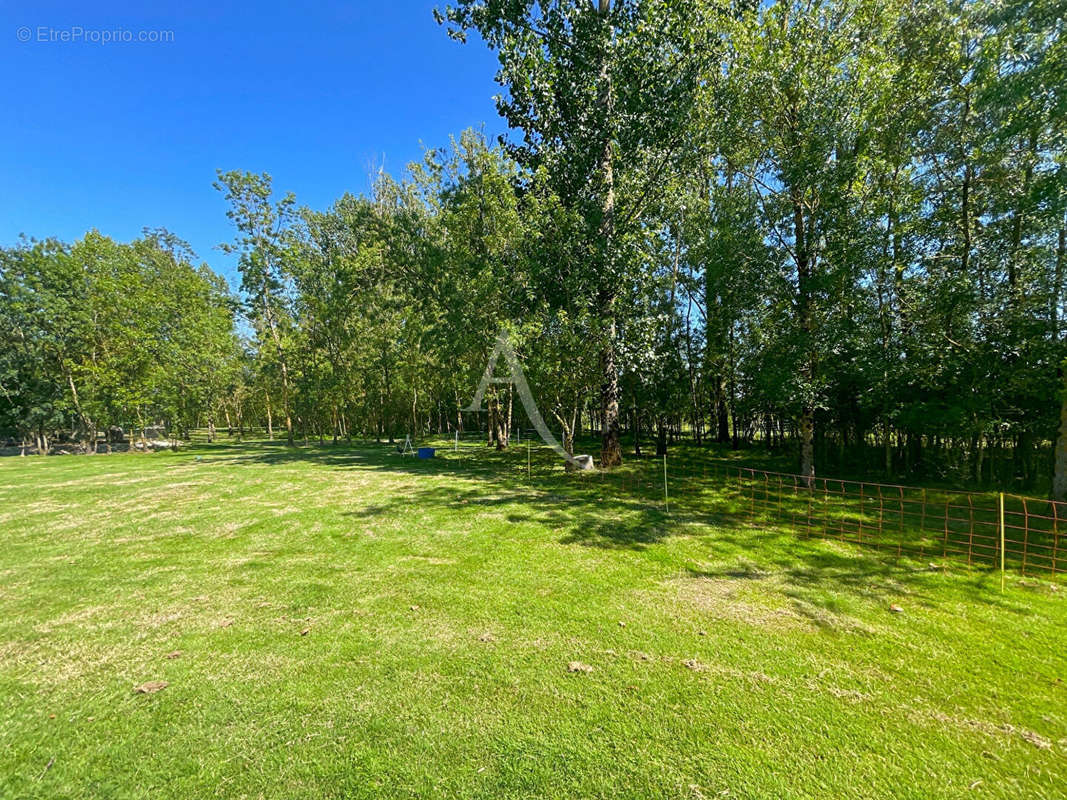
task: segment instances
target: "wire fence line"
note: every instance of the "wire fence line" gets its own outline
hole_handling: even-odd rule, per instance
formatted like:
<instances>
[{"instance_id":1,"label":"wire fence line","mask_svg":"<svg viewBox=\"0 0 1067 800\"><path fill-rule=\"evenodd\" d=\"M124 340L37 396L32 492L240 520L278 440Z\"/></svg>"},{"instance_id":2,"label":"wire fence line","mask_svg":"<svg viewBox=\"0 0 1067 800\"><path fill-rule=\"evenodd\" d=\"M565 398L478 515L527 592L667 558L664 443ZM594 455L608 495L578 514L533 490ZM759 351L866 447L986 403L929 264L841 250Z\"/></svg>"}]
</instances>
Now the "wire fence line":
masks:
<instances>
[{"instance_id":1,"label":"wire fence line","mask_svg":"<svg viewBox=\"0 0 1067 800\"><path fill-rule=\"evenodd\" d=\"M646 458L634 465L611 471L598 470L582 477L582 482L596 488L596 499L635 502L674 514L706 519L739 518L747 524L777 527L801 537L837 540L892 556L935 562L939 568L961 567L1002 569L1025 576L1053 576L1067 574L1067 503L1007 493L983 493L823 477L806 480L802 475L684 458L668 460ZM523 466L534 484L561 477L561 467L544 458Z\"/></svg>"},{"instance_id":2,"label":"wire fence line","mask_svg":"<svg viewBox=\"0 0 1067 800\"><path fill-rule=\"evenodd\" d=\"M799 475L737 467L732 477L749 504L749 514L754 520L765 516L798 531L801 535L835 539L891 553L897 557L965 561L968 566L1002 568L1026 575L1053 575L1067 573L1067 555L1064 551L1063 529L1067 520L1067 503L1003 493L995 495L826 478L805 479Z\"/></svg>"}]
</instances>

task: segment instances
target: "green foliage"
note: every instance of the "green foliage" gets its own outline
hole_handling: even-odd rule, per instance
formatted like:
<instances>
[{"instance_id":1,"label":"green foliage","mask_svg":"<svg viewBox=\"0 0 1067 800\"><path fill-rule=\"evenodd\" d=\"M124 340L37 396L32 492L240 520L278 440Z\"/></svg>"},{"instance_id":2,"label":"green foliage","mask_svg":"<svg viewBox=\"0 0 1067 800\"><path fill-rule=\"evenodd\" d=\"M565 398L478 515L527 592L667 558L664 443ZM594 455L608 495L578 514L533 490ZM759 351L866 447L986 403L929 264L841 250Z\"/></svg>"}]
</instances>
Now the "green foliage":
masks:
<instances>
[{"instance_id":1,"label":"green foliage","mask_svg":"<svg viewBox=\"0 0 1067 800\"><path fill-rule=\"evenodd\" d=\"M4 402L0 403L0 425L46 449L46 439L71 430L95 450L98 432L114 425L136 427L165 420L179 433L207 415L213 417L234 378L238 353L234 330L234 305L224 281L205 265L194 267L188 246L165 231L153 231L131 244L119 244L93 231L69 247L56 241L26 242L2 252L0 307L0 337L14 344L0 355Z\"/></svg>"}]
</instances>

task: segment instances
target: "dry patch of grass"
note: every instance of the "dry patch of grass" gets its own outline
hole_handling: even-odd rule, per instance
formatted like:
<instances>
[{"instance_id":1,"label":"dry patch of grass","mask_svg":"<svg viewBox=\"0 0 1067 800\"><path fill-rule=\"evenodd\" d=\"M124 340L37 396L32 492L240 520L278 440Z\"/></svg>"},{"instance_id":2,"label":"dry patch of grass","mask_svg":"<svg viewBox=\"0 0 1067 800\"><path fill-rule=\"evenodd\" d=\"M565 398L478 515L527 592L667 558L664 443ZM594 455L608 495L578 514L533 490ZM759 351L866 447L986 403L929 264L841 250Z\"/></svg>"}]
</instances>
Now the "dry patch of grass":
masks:
<instances>
[{"instance_id":1,"label":"dry patch of grass","mask_svg":"<svg viewBox=\"0 0 1067 800\"><path fill-rule=\"evenodd\" d=\"M675 578L668 582L668 593L671 601L717 620L721 620L770 629L812 629L815 623L791 608L775 604L770 598L775 592L774 584L767 578L719 578L697 577L693 578Z\"/></svg>"}]
</instances>

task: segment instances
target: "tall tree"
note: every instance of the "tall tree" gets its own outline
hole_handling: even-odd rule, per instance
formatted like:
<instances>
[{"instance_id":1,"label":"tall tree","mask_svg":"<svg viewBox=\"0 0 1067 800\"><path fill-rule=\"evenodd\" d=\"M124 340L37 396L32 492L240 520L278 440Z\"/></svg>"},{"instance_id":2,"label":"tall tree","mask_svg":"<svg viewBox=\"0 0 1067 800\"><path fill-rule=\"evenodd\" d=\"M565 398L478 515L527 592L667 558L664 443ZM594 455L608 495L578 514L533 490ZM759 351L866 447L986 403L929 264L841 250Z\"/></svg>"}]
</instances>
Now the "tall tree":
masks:
<instances>
[{"instance_id":1,"label":"tall tree","mask_svg":"<svg viewBox=\"0 0 1067 800\"><path fill-rule=\"evenodd\" d=\"M534 171L544 170L562 201L579 211L585 224L590 293L584 300L599 326L602 432L601 465L610 467L621 463L618 349L620 292L640 268L631 246L640 235L647 203L664 187L669 165L678 155L700 85L706 6L700 3L684 4L628 0L562 3L463 0L436 15L454 37L463 41L468 30L476 30L499 57L498 83L508 91L497 99L498 109L511 127L523 131L523 141L510 149L519 163Z\"/></svg>"},{"instance_id":2,"label":"tall tree","mask_svg":"<svg viewBox=\"0 0 1067 800\"><path fill-rule=\"evenodd\" d=\"M868 187L863 171L872 130L878 127L886 65L886 13L883 4L859 0L845 0L811 5L806 2L778 2L742 15L731 30L731 110L745 119L744 144L731 168L743 172L758 192L767 227L783 262L788 316L779 355L795 364L795 373L787 386L795 404L800 435L800 471L808 480L814 475L814 429L817 410L826 405L826 376L821 370L821 359L835 336L828 323L837 316L839 299L855 285L854 271L864 229L856 224Z\"/></svg>"},{"instance_id":3,"label":"tall tree","mask_svg":"<svg viewBox=\"0 0 1067 800\"><path fill-rule=\"evenodd\" d=\"M272 197L272 180L270 175L236 171L219 172L215 188L224 194L230 206L226 214L237 228L237 235L233 243L224 243L220 246L224 252L239 254L238 267L242 276L242 290L245 295L247 314L255 325L260 342L269 337L280 371L283 409L288 445L294 445L289 360L285 345L285 330L291 317L289 288L291 277L286 267L286 255L291 245L289 234L294 212L295 197L290 193L275 201Z\"/></svg>"}]
</instances>

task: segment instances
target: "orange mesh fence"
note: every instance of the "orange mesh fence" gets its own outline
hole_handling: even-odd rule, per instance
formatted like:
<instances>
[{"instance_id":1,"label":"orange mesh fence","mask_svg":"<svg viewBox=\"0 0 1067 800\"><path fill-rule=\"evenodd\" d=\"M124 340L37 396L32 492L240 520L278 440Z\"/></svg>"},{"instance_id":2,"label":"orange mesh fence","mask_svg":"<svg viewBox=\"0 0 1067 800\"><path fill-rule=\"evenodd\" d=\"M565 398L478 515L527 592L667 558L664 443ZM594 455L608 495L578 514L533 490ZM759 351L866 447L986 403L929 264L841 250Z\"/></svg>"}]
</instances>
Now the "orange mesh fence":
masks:
<instances>
[{"instance_id":1,"label":"orange mesh fence","mask_svg":"<svg viewBox=\"0 0 1067 800\"><path fill-rule=\"evenodd\" d=\"M753 519L788 525L805 536L835 539L868 547L894 555L925 559L965 561L969 566L1000 567L1002 543L1005 568L1025 575L1044 574L1052 575L1067 572L1067 555L1064 551L1063 530L1067 521L1067 503L1003 494L1003 528L998 496L818 477L806 481L803 476L744 468L729 469L729 478Z\"/></svg>"}]
</instances>

